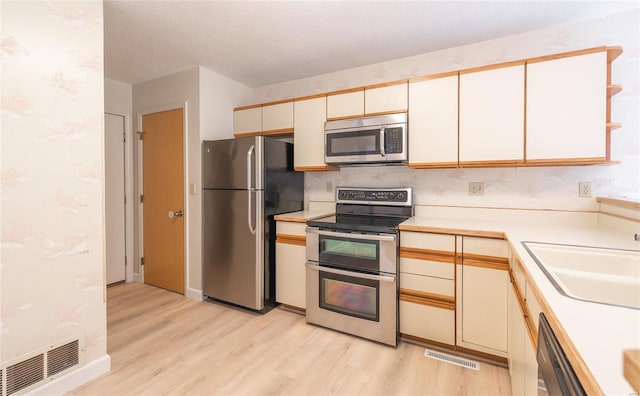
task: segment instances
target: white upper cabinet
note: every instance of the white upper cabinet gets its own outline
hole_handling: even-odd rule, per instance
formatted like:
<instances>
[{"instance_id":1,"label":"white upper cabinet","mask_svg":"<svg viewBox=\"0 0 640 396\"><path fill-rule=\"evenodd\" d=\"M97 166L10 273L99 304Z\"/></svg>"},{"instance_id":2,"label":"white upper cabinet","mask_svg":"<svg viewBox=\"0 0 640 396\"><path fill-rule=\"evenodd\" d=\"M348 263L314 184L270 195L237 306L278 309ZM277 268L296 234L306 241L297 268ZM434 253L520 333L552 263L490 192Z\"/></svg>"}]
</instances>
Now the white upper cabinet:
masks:
<instances>
[{"instance_id":1,"label":"white upper cabinet","mask_svg":"<svg viewBox=\"0 0 640 396\"><path fill-rule=\"evenodd\" d=\"M291 129L294 128L294 105L292 100L287 102L262 106L262 131L268 134L270 132L291 132Z\"/></svg>"},{"instance_id":2,"label":"white upper cabinet","mask_svg":"<svg viewBox=\"0 0 640 396\"><path fill-rule=\"evenodd\" d=\"M364 89L357 90L343 93L333 94L327 95L327 119L335 119L355 117L360 117L364 115Z\"/></svg>"},{"instance_id":3,"label":"white upper cabinet","mask_svg":"<svg viewBox=\"0 0 640 396\"><path fill-rule=\"evenodd\" d=\"M480 165L513 165L524 162L524 104L525 90L524 62L519 65L466 72L460 72L460 98L459 159L461 166L471 165L476 161Z\"/></svg>"},{"instance_id":4,"label":"white upper cabinet","mask_svg":"<svg viewBox=\"0 0 640 396\"><path fill-rule=\"evenodd\" d=\"M254 107L243 109L234 110L234 134L259 134L262 130L262 107L258 105Z\"/></svg>"},{"instance_id":5,"label":"white upper cabinet","mask_svg":"<svg viewBox=\"0 0 640 396\"><path fill-rule=\"evenodd\" d=\"M527 64L527 97L526 160L562 160L583 158L606 158L607 51L603 51L595 53L536 62Z\"/></svg>"},{"instance_id":6,"label":"white upper cabinet","mask_svg":"<svg viewBox=\"0 0 640 396\"><path fill-rule=\"evenodd\" d=\"M408 108L408 103L407 82L402 83L369 88L365 88L364 95L365 115L396 113L406 112Z\"/></svg>"},{"instance_id":7,"label":"white upper cabinet","mask_svg":"<svg viewBox=\"0 0 640 396\"><path fill-rule=\"evenodd\" d=\"M409 166L419 168L442 167L456 167L458 163L458 74L409 83L409 125L408 129L409 151Z\"/></svg>"},{"instance_id":8,"label":"white upper cabinet","mask_svg":"<svg viewBox=\"0 0 640 396\"><path fill-rule=\"evenodd\" d=\"M322 170L327 169L324 159L324 123L326 120L326 96L317 98L294 101L294 166L296 170Z\"/></svg>"}]
</instances>

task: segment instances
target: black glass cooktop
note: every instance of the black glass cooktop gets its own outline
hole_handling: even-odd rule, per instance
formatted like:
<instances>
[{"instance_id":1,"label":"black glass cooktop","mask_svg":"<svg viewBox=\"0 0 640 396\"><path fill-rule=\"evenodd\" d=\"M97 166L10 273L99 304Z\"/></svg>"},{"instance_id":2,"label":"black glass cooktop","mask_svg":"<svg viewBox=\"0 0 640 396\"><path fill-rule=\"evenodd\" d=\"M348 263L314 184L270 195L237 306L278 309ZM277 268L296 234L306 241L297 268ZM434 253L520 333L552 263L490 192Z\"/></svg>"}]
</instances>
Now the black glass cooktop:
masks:
<instances>
[{"instance_id":1,"label":"black glass cooktop","mask_svg":"<svg viewBox=\"0 0 640 396\"><path fill-rule=\"evenodd\" d=\"M334 230L371 232L384 233L396 233L398 229L398 225L409 218L407 217L377 216L367 215L337 214L337 215L325 217L313 220L310 220L306 223L310 226Z\"/></svg>"}]
</instances>

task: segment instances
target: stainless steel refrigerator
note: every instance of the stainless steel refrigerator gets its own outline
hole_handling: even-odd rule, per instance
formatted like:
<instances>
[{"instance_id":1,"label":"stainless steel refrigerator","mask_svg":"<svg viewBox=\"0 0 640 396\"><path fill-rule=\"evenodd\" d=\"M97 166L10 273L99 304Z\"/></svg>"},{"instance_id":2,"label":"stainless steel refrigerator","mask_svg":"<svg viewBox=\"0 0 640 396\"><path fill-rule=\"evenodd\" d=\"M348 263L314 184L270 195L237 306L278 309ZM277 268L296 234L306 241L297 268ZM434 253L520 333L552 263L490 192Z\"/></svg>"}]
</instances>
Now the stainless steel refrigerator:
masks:
<instances>
[{"instance_id":1,"label":"stainless steel refrigerator","mask_svg":"<svg viewBox=\"0 0 640 396\"><path fill-rule=\"evenodd\" d=\"M202 166L203 188L203 293L206 297L248 308L252 310L265 312L275 305L275 215L303 209L304 172L293 172L293 145L276 139L263 137L247 137L243 138L203 142Z\"/></svg>"}]
</instances>

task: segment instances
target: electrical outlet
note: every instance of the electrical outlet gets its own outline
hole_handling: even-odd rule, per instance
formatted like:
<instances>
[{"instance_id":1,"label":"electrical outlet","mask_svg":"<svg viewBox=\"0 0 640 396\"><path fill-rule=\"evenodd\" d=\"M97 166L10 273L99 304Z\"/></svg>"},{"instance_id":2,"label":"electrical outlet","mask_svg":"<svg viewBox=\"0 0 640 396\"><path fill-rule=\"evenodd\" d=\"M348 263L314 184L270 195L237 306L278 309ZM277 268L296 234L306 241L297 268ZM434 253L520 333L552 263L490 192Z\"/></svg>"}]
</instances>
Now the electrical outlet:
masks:
<instances>
[{"instance_id":1,"label":"electrical outlet","mask_svg":"<svg viewBox=\"0 0 640 396\"><path fill-rule=\"evenodd\" d=\"M592 193L591 192L591 182L579 182L579 197L584 198L590 198Z\"/></svg>"},{"instance_id":2,"label":"electrical outlet","mask_svg":"<svg viewBox=\"0 0 640 396\"><path fill-rule=\"evenodd\" d=\"M331 181L327 181L326 184L326 192L328 192L330 193L334 191L333 187L333 183Z\"/></svg>"},{"instance_id":3,"label":"electrical outlet","mask_svg":"<svg viewBox=\"0 0 640 396\"><path fill-rule=\"evenodd\" d=\"M484 182L469 182L469 195L473 195L480 196L484 195Z\"/></svg>"}]
</instances>

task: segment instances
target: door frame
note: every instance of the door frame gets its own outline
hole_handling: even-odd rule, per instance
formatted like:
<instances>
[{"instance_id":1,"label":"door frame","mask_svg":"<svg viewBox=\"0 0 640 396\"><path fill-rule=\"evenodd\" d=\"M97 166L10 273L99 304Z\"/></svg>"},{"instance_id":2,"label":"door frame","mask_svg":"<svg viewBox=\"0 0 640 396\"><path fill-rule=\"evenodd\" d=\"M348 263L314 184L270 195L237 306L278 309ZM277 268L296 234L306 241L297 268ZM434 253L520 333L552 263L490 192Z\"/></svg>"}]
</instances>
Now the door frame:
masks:
<instances>
[{"instance_id":1,"label":"door frame","mask_svg":"<svg viewBox=\"0 0 640 396\"><path fill-rule=\"evenodd\" d=\"M125 256L126 260L125 277L125 282L130 282L135 281L133 270L135 260L134 249L134 204L134 191L133 148L133 142L134 138L131 125L132 125L131 113L123 114L105 110L104 114L119 116L124 117L124 124L125 140L124 145L125 151L124 155L125 181Z\"/></svg>"},{"instance_id":2,"label":"door frame","mask_svg":"<svg viewBox=\"0 0 640 396\"><path fill-rule=\"evenodd\" d=\"M143 116L149 114L178 109L183 109L183 176L184 224L184 233L183 237L184 241L184 294L186 297L188 292L189 260L189 234L190 214L191 210L188 199L188 165L189 161L188 148L188 102L175 102L144 109L137 113L137 135L140 131L144 131L142 123ZM138 255L136 259L140 265L140 258L144 257L144 240L143 217L144 205L140 202L139 195L144 194L143 187L143 161L142 152L143 144L140 144L139 136L136 136L137 142L137 185L139 194L136 198L138 213L137 221L138 225L137 243L138 249ZM144 268L141 264L136 279L140 283L144 283Z\"/></svg>"}]
</instances>

